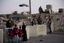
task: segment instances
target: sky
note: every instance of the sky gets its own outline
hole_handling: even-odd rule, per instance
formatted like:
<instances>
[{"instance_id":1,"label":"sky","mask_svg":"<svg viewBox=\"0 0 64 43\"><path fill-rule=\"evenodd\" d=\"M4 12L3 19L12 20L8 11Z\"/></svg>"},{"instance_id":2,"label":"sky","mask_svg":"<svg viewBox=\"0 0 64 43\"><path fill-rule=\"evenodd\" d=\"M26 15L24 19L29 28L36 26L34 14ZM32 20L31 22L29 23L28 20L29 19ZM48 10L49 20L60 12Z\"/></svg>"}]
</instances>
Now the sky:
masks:
<instances>
[{"instance_id":1,"label":"sky","mask_svg":"<svg viewBox=\"0 0 64 43\"><path fill-rule=\"evenodd\" d=\"M19 13L29 11L29 7L19 7L19 5L24 3L28 5L29 5L29 0L0 0L0 14L10 14L15 11L17 11ZM64 4L63 6L64 2L64 0L31 0L31 12L32 14L37 13L38 13L38 8L41 6L43 9L44 11L46 9L46 5L50 4L51 6L52 4L52 10L57 12L59 8L64 8Z\"/></svg>"}]
</instances>

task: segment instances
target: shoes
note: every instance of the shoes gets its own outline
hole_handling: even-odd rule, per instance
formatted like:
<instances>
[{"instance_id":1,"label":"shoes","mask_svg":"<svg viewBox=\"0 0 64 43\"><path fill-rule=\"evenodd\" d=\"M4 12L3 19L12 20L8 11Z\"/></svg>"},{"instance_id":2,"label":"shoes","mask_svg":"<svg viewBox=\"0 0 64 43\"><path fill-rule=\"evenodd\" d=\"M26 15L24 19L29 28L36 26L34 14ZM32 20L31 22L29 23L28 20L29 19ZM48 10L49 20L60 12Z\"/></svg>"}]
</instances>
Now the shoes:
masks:
<instances>
[{"instance_id":1,"label":"shoes","mask_svg":"<svg viewBox=\"0 0 64 43\"><path fill-rule=\"evenodd\" d=\"M51 31L48 33L53 33Z\"/></svg>"}]
</instances>

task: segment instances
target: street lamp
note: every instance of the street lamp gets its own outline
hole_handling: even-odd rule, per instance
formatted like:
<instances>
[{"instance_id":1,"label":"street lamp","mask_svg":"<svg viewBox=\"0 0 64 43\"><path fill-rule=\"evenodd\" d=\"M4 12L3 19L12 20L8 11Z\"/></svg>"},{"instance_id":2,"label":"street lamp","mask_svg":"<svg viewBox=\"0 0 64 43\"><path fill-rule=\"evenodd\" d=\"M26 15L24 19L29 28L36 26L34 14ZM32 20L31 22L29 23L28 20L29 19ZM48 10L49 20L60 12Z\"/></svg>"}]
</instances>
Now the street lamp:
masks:
<instances>
[{"instance_id":1,"label":"street lamp","mask_svg":"<svg viewBox=\"0 0 64 43\"><path fill-rule=\"evenodd\" d=\"M23 3L23 4L18 5L21 7L23 7L23 11L24 9L24 5L26 7L28 7L28 5ZM25 13L24 11L22 12Z\"/></svg>"},{"instance_id":2,"label":"street lamp","mask_svg":"<svg viewBox=\"0 0 64 43\"><path fill-rule=\"evenodd\" d=\"M25 7L23 6L28 7L28 5L26 4L21 4L18 6L23 7Z\"/></svg>"},{"instance_id":3,"label":"street lamp","mask_svg":"<svg viewBox=\"0 0 64 43\"><path fill-rule=\"evenodd\" d=\"M29 13L31 16L31 0L29 0ZM18 6L23 7L25 7L23 6L28 7L28 5L26 4L21 4Z\"/></svg>"},{"instance_id":4,"label":"street lamp","mask_svg":"<svg viewBox=\"0 0 64 43\"><path fill-rule=\"evenodd\" d=\"M29 0L29 10L31 16L31 0Z\"/></svg>"},{"instance_id":5,"label":"street lamp","mask_svg":"<svg viewBox=\"0 0 64 43\"><path fill-rule=\"evenodd\" d=\"M32 17L31 12L31 0L29 0L29 11L30 17L28 17L30 20L30 22ZM26 6L24 7L28 7L28 5L24 4L23 4L18 5L21 7Z\"/></svg>"}]
</instances>

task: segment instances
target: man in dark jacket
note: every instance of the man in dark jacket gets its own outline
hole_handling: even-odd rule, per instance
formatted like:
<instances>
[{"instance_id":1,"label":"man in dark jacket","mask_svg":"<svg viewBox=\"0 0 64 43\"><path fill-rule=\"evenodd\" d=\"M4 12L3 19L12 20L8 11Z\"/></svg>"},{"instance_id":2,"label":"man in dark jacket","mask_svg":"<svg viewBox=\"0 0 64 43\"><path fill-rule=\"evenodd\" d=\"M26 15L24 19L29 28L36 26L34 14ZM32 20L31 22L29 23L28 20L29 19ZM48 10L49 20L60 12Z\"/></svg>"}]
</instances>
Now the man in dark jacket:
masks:
<instances>
[{"instance_id":1,"label":"man in dark jacket","mask_svg":"<svg viewBox=\"0 0 64 43\"><path fill-rule=\"evenodd\" d=\"M9 19L6 23L6 27L9 28L13 26L14 24L13 20L11 19Z\"/></svg>"}]
</instances>

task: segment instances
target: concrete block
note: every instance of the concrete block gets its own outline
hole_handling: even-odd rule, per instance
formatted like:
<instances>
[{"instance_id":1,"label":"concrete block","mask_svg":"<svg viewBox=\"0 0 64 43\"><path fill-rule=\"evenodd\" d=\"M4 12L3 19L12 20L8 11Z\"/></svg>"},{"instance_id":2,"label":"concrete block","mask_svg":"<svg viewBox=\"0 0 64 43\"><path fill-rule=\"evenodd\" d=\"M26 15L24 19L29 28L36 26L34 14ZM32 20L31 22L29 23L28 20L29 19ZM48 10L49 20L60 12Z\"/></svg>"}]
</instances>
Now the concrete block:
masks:
<instances>
[{"instance_id":1,"label":"concrete block","mask_svg":"<svg viewBox=\"0 0 64 43\"><path fill-rule=\"evenodd\" d=\"M3 43L3 29L0 29L0 43Z\"/></svg>"},{"instance_id":2,"label":"concrete block","mask_svg":"<svg viewBox=\"0 0 64 43\"><path fill-rule=\"evenodd\" d=\"M45 25L37 25L37 33L38 37L40 35L47 35L47 26Z\"/></svg>"},{"instance_id":3,"label":"concrete block","mask_svg":"<svg viewBox=\"0 0 64 43\"><path fill-rule=\"evenodd\" d=\"M40 35L47 35L47 26L45 25L35 25L33 26L27 26L26 28L28 40L30 37L36 37Z\"/></svg>"}]
</instances>

